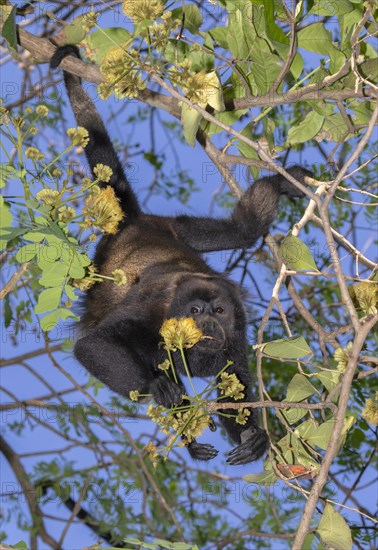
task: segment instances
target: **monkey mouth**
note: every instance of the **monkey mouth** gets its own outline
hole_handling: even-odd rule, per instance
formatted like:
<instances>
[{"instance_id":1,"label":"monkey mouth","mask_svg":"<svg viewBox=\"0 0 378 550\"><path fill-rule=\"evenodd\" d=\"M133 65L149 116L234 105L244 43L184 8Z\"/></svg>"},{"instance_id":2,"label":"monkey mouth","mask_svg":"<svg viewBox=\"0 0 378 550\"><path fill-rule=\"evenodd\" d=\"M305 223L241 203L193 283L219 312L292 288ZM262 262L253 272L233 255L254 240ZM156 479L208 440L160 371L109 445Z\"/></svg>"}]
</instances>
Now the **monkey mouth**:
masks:
<instances>
[{"instance_id":1,"label":"monkey mouth","mask_svg":"<svg viewBox=\"0 0 378 550\"><path fill-rule=\"evenodd\" d=\"M212 335L208 335L204 334L201 338L197 345L198 345L198 347L204 350L208 350L217 351L224 347L224 338L220 338Z\"/></svg>"}]
</instances>

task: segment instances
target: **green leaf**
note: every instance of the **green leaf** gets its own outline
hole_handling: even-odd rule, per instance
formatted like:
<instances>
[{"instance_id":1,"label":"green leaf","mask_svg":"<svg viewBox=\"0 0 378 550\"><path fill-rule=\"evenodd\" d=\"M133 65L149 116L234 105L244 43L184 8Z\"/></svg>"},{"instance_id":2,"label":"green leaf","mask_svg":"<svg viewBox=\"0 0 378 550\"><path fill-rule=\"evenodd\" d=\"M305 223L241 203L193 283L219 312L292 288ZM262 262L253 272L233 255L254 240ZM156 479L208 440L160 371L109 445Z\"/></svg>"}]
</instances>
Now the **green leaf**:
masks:
<instances>
[{"instance_id":1,"label":"green leaf","mask_svg":"<svg viewBox=\"0 0 378 550\"><path fill-rule=\"evenodd\" d=\"M15 258L18 262L22 263L31 261L37 254L41 248L39 244L37 243L30 243L20 248L16 254Z\"/></svg>"},{"instance_id":2,"label":"green leaf","mask_svg":"<svg viewBox=\"0 0 378 550\"><path fill-rule=\"evenodd\" d=\"M125 542L129 544L133 544L134 545L139 546L139 548L144 548L148 550L157 550L157 549L155 544L147 543L138 539L134 538L125 538L124 541Z\"/></svg>"},{"instance_id":3,"label":"green leaf","mask_svg":"<svg viewBox=\"0 0 378 550\"><path fill-rule=\"evenodd\" d=\"M65 263L58 261L50 261L43 259L38 262L38 265L43 272L42 276L39 281L40 285L48 287L62 286L66 281L68 273L69 266L65 265Z\"/></svg>"},{"instance_id":4,"label":"green leaf","mask_svg":"<svg viewBox=\"0 0 378 550\"><path fill-rule=\"evenodd\" d=\"M307 14L312 14L318 16L328 16L332 17L345 14L353 10L353 5L347 0L337 0L337 2L332 2L329 0L315 0L313 6Z\"/></svg>"},{"instance_id":5,"label":"green leaf","mask_svg":"<svg viewBox=\"0 0 378 550\"><path fill-rule=\"evenodd\" d=\"M315 445L324 450L327 450L331 439L333 435L335 424L335 420L332 418L325 422L320 425L311 435L307 433L307 437L301 436L309 443L313 446ZM346 435L355 422L355 417L350 416L345 418L342 432L342 437L340 443L340 447L342 446Z\"/></svg>"},{"instance_id":6,"label":"green leaf","mask_svg":"<svg viewBox=\"0 0 378 550\"><path fill-rule=\"evenodd\" d=\"M325 506L323 514L316 530L324 543L336 550L352 550L352 538L350 529L341 514L334 510L333 506L328 503Z\"/></svg>"},{"instance_id":7,"label":"green leaf","mask_svg":"<svg viewBox=\"0 0 378 550\"><path fill-rule=\"evenodd\" d=\"M10 211L10 207L4 201L3 197L0 195L0 223L1 221L0 236L1 240L0 247L1 250L6 247L7 241L11 239L10 232L13 230L10 226L13 220L13 217Z\"/></svg>"},{"instance_id":8,"label":"green leaf","mask_svg":"<svg viewBox=\"0 0 378 550\"><path fill-rule=\"evenodd\" d=\"M56 326L58 322L60 317L60 313L58 309L48 313L48 314L40 320L40 325L42 330L46 332L47 332Z\"/></svg>"},{"instance_id":9,"label":"green leaf","mask_svg":"<svg viewBox=\"0 0 378 550\"><path fill-rule=\"evenodd\" d=\"M223 99L221 83L220 82L217 73L214 71L210 71L212 72L206 74L205 81L205 87L203 92L203 96L204 102L212 107L216 111L220 112L225 110Z\"/></svg>"},{"instance_id":10,"label":"green leaf","mask_svg":"<svg viewBox=\"0 0 378 550\"><path fill-rule=\"evenodd\" d=\"M296 436L306 440L312 437L315 432L318 428L317 424L313 419L309 419L304 422L295 428L295 432L294 432Z\"/></svg>"},{"instance_id":11,"label":"green leaf","mask_svg":"<svg viewBox=\"0 0 378 550\"><path fill-rule=\"evenodd\" d=\"M330 61L329 69L332 74L336 73L343 65L345 63L346 59L346 58L343 52L342 52L335 47L331 49L329 53Z\"/></svg>"},{"instance_id":12,"label":"green leaf","mask_svg":"<svg viewBox=\"0 0 378 550\"><path fill-rule=\"evenodd\" d=\"M69 24L63 27L63 33L65 37L64 43L71 44L78 44L85 38L86 32L83 28L83 23L85 20L85 15L80 15L72 20Z\"/></svg>"},{"instance_id":13,"label":"green leaf","mask_svg":"<svg viewBox=\"0 0 378 550\"><path fill-rule=\"evenodd\" d=\"M225 49L229 49L229 47L227 37L228 29L225 27L216 27L214 28L209 30L209 33L213 40L220 46Z\"/></svg>"},{"instance_id":14,"label":"green leaf","mask_svg":"<svg viewBox=\"0 0 378 550\"><path fill-rule=\"evenodd\" d=\"M318 271L314 260L308 247L297 237L291 234L289 234L283 241L278 250L279 256L288 268L297 271L305 270L308 271Z\"/></svg>"},{"instance_id":15,"label":"green leaf","mask_svg":"<svg viewBox=\"0 0 378 550\"><path fill-rule=\"evenodd\" d=\"M196 111L186 104L183 103L181 109L181 118L183 126L184 136L189 145L194 146L196 135L201 119L201 114Z\"/></svg>"},{"instance_id":16,"label":"green leaf","mask_svg":"<svg viewBox=\"0 0 378 550\"><path fill-rule=\"evenodd\" d=\"M132 36L130 32L123 28L115 27L107 27L109 28L100 29L93 31L85 40L85 42L94 53L95 60L97 64L101 63L104 56L110 48L121 45L126 46L128 42L132 40Z\"/></svg>"},{"instance_id":17,"label":"green leaf","mask_svg":"<svg viewBox=\"0 0 378 550\"><path fill-rule=\"evenodd\" d=\"M315 375L321 382L328 392L332 391L332 390L337 384L339 380L340 376L340 372L336 370L332 371L321 371L315 374Z\"/></svg>"},{"instance_id":18,"label":"green leaf","mask_svg":"<svg viewBox=\"0 0 378 550\"><path fill-rule=\"evenodd\" d=\"M76 289L70 285L66 284L64 288L67 296L71 301L75 301L79 298L78 297L75 293L75 291Z\"/></svg>"},{"instance_id":19,"label":"green leaf","mask_svg":"<svg viewBox=\"0 0 378 550\"><path fill-rule=\"evenodd\" d=\"M256 30L246 18L239 4L233 8L229 16L229 23L227 31L227 40L230 51L239 61L248 60L252 49L254 40L256 37Z\"/></svg>"},{"instance_id":20,"label":"green leaf","mask_svg":"<svg viewBox=\"0 0 378 550\"><path fill-rule=\"evenodd\" d=\"M79 320L79 318L71 311L67 309L63 308L59 308L49 313L40 320L41 329L46 332L50 331L53 328L57 325L60 319L65 320L71 318L75 320Z\"/></svg>"},{"instance_id":21,"label":"green leaf","mask_svg":"<svg viewBox=\"0 0 378 550\"><path fill-rule=\"evenodd\" d=\"M271 49L267 41L256 37L253 42L253 47L250 52L250 57L252 61L250 68L251 74L253 76L252 87L254 83L257 89L252 92L261 95L267 93L272 84L280 72L281 66L279 59L276 55L271 52Z\"/></svg>"},{"instance_id":22,"label":"green leaf","mask_svg":"<svg viewBox=\"0 0 378 550\"><path fill-rule=\"evenodd\" d=\"M3 317L5 326L7 329L10 325L13 318L13 312L12 308L10 304L10 296L9 294L5 296L3 310Z\"/></svg>"},{"instance_id":23,"label":"green leaf","mask_svg":"<svg viewBox=\"0 0 378 550\"><path fill-rule=\"evenodd\" d=\"M313 138L318 134L322 127L324 122L324 116L315 111L310 111L305 117L298 125L293 127L289 129L287 137L287 145L292 145L296 144L303 143Z\"/></svg>"},{"instance_id":24,"label":"green leaf","mask_svg":"<svg viewBox=\"0 0 378 550\"><path fill-rule=\"evenodd\" d=\"M323 23L315 23L304 28L297 33L298 47L313 52L324 55L328 57L330 54L330 50L334 48L332 41L332 35L330 31L325 29Z\"/></svg>"},{"instance_id":25,"label":"green leaf","mask_svg":"<svg viewBox=\"0 0 378 550\"><path fill-rule=\"evenodd\" d=\"M300 421L308 412L308 410L303 408L294 408L292 409L285 409L281 410L281 412L286 419L290 425L292 425ZM289 401L293 401L291 400L286 400L286 399L282 402Z\"/></svg>"},{"instance_id":26,"label":"green leaf","mask_svg":"<svg viewBox=\"0 0 378 550\"><path fill-rule=\"evenodd\" d=\"M260 348L264 354L270 357L282 359L297 359L311 355L312 352L304 338L301 336L295 336L285 339L280 339L259 345L253 347L256 348Z\"/></svg>"},{"instance_id":27,"label":"green leaf","mask_svg":"<svg viewBox=\"0 0 378 550\"><path fill-rule=\"evenodd\" d=\"M295 79L297 80L301 74L303 70L304 65L304 61L302 56L298 51L295 55L293 60L290 66L290 71ZM289 45L283 44L277 43L279 42L274 42L275 47L280 55L281 59L286 60L287 56L289 52Z\"/></svg>"},{"instance_id":28,"label":"green leaf","mask_svg":"<svg viewBox=\"0 0 378 550\"><path fill-rule=\"evenodd\" d=\"M20 541L14 545L13 545L9 548L14 548L24 550L28 550L28 548L27 543L23 541Z\"/></svg>"},{"instance_id":29,"label":"green leaf","mask_svg":"<svg viewBox=\"0 0 378 550\"><path fill-rule=\"evenodd\" d=\"M314 534L312 533L311 533L305 537L301 550L312 550L313 546L316 541L316 538ZM318 547L317 550L320 550Z\"/></svg>"},{"instance_id":30,"label":"green leaf","mask_svg":"<svg viewBox=\"0 0 378 550\"><path fill-rule=\"evenodd\" d=\"M369 59L365 61L358 66L358 70L362 75L365 78L377 84L378 80L378 58L373 58L375 59Z\"/></svg>"},{"instance_id":31,"label":"green leaf","mask_svg":"<svg viewBox=\"0 0 378 550\"><path fill-rule=\"evenodd\" d=\"M9 13L10 6L1 6L0 14L5 20L2 29L1 33L7 43L8 48L13 58L17 58L17 41L16 18L16 13L17 7L16 5L12 7Z\"/></svg>"},{"instance_id":32,"label":"green leaf","mask_svg":"<svg viewBox=\"0 0 378 550\"><path fill-rule=\"evenodd\" d=\"M206 51L193 49L191 45L171 39L167 45L164 53L166 60L170 63L174 64L183 62L185 60L189 60L191 63L191 69L195 72L205 71L206 72L210 72L214 70L214 55Z\"/></svg>"},{"instance_id":33,"label":"green leaf","mask_svg":"<svg viewBox=\"0 0 378 550\"><path fill-rule=\"evenodd\" d=\"M276 483L277 479L278 479L276 475L273 470L258 474L248 474L244 476L243 475L243 480L249 483L255 483L259 485L271 485L275 483Z\"/></svg>"},{"instance_id":34,"label":"green leaf","mask_svg":"<svg viewBox=\"0 0 378 550\"><path fill-rule=\"evenodd\" d=\"M327 140L330 141L338 142L346 140L353 136L355 134L350 133L347 125L345 121L340 113L336 113L328 117L326 117L322 128L320 133L317 138L317 141Z\"/></svg>"},{"instance_id":35,"label":"green leaf","mask_svg":"<svg viewBox=\"0 0 378 550\"><path fill-rule=\"evenodd\" d=\"M6 163L0 163L0 188L4 187L7 182L11 179L18 180L20 179L19 174L19 172L14 165L8 162Z\"/></svg>"},{"instance_id":36,"label":"green leaf","mask_svg":"<svg viewBox=\"0 0 378 550\"><path fill-rule=\"evenodd\" d=\"M296 374L290 382L287 389L287 393L286 397L287 401L300 402L318 391L316 389L303 374Z\"/></svg>"},{"instance_id":37,"label":"green leaf","mask_svg":"<svg viewBox=\"0 0 378 550\"><path fill-rule=\"evenodd\" d=\"M61 300L62 294L62 289L59 287L52 287L54 288L49 288L41 292L38 297L38 302L34 310L37 314L43 313L47 311L54 310L59 306Z\"/></svg>"},{"instance_id":38,"label":"green leaf","mask_svg":"<svg viewBox=\"0 0 378 550\"><path fill-rule=\"evenodd\" d=\"M184 24L184 28L188 29L191 33L197 35L202 24L202 16L200 11L196 5L185 4L185 17L183 14L183 9L180 7L172 10L172 18L175 19L183 20Z\"/></svg>"}]
</instances>

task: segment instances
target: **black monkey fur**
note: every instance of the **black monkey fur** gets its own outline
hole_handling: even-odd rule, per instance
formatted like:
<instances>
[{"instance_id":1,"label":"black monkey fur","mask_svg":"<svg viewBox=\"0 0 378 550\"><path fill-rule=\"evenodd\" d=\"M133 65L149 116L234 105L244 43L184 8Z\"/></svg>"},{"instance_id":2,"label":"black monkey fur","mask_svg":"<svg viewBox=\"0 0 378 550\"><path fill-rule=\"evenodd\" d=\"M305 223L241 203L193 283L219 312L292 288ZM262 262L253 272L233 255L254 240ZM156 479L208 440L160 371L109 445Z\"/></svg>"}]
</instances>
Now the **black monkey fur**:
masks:
<instances>
[{"instance_id":1,"label":"black monkey fur","mask_svg":"<svg viewBox=\"0 0 378 550\"><path fill-rule=\"evenodd\" d=\"M211 269L200 257L200 253L229 249L250 247L268 230L277 212L280 195L301 196L301 192L280 175L258 179L244 194L236 205L230 217L225 219L186 216L166 217L143 214L137 198L128 182L103 122L91 100L82 87L80 78L64 71L64 78L70 103L78 125L87 129L90 139L85 151L91 170L100 162L114 170L109 184L114 188L125 215L117 234L103 236L97 247L94 263L99 272L110 277L113 269L120 268L125 271L128 281L125 286L116 286L112 281L97 283L87 292L85 299L85 311L82 321L85 332L75 345L75 355L88 371L113 390L128 398L131 390L152 394L156 403L169 407L182 401L181 395L186 392L180 379L178 385L156 367L165 358L158 346L160 340L159 331L164 320L173 317L193 317L205 335L212 337L200 342L188 351L188 361L193 376L205 377L218 374L228 361L234 361L226 372L235 373L245 388L245 401L255 401L252 378L247 359L246 320L241 291L237 284ZM268 448L268 435L258 425L258 411L250 408L251 413L245 426L237 424L233 418L220 417L229 436L238 446L227 455L230 464L242 464L258 459ZM187 446L192 458L207 460L214 458L218 451L211 445L193 442ZM81 57L76 46L64 46L57 49L51 61L51 67L56 68L67 55ZM297 165L288 170L291 175L301 182L311 173ZM185 373L180 358L175 356L175 364L179 374Z\"/></svg>"}]
</instances>

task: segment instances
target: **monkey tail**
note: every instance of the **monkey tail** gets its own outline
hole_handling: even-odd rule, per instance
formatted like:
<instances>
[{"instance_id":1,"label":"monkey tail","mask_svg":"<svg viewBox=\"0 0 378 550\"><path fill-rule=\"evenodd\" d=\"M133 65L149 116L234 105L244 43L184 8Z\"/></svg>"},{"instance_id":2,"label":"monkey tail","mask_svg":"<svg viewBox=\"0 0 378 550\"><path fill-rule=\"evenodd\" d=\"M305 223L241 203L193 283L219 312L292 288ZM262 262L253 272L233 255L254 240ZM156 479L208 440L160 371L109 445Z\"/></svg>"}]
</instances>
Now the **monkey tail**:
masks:
<instances>
[{"instance_id":1,"label":"monkey tail","mask_svg":"<svg viewBox=\"0 0 378 550\"><path fill-rule=\"evenodd\" d=\"M92 172L96 165L100 163L108 166L112 169L113 174L108 185L113 187L125 214L128 218L135 217L142 213L136 196L126 177L121 163L114 148L104 124L93 102L82 86L80 77L74 75L64 70L64 79L70 103L78 126L84 127L88 131L89 137L89 142L85 148L85 153ZM70 55L80 59L80 55L78 47L74 45L66 45L57 48L50 61L50 67L54 69L58 67L63 59Z\"/></svg>"}]
</instances>

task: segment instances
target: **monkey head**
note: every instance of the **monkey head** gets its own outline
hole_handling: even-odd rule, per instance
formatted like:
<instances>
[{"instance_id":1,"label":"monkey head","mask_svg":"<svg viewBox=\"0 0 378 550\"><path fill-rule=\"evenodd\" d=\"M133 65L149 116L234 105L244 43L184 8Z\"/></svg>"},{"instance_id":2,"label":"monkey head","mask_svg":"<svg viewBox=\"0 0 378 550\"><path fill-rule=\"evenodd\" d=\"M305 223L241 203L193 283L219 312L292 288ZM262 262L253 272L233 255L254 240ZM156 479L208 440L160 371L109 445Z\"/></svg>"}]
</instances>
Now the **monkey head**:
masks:
<instances>
[{"instance_id":1,"label":"monkey head","mask_svg":"<svg viewBox=\"0 0 378 550\"><path fill-rule=\"evenodd\" d=\"M245 327L245 315L239 287L224 277L204 274L186 274L179 279L174 296L167 314L167 318L174 317L191 317L196 321L196 325L203 331L203 337L196 346L197 350L203 352L215 352L228 347L232 341L236 331L239 331Z\"/></svg>"}]
</instances>

